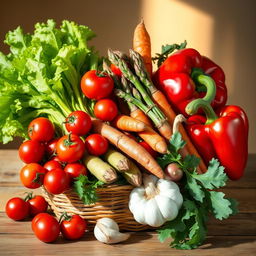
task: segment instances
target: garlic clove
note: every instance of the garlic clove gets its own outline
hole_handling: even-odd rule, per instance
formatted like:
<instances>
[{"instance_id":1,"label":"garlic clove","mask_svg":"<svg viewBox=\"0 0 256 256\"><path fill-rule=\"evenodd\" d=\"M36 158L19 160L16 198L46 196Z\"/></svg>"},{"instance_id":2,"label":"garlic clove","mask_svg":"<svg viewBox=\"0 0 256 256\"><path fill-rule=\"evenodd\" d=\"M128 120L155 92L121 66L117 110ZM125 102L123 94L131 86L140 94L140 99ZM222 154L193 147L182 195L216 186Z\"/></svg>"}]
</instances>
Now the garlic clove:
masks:
<instances>
[{"instance_id":1,"label":"garlic clove","mask_svg":"<svg viewBox=\"0 0 256 256\"><path fill-rule=\"evenodd\" d=\"M160 209L161 213L166 221L168 221L172 220L176 218L178 214L178 207L175 201L171 199L164 196L158 195L155 198L156 201L159 209Z\"/></svg>"},{"instance_id":2,"label":"garlic clove","mask_svg":"<svg viewBox=\"0 0 256 256\"><path fill-rule=\"evenodd\" d=\"M141 187L139 188L137 188L133 189L132 193L130 195L129 204L129 208L131 212L133 212L134 208L138 206L137 205L144 197L145 189Z\"/></svg>"},{"instance_id":3,"label":"garlic clove","mask_svg":"<svg viewBox=\"0 0 256 256\"><path fill-rule=\"evenodd\" d=\"M145 222L150 226L154 227L158 227L164 224L165 220L162 215L160 210L157 205L156 199L154 198L152 198L146 202L144 210L145 218Z\"/></svg>"},{"instance_id":4,"label":"garlic clove","mask_svg":"<svg viewBox=\"0 0 256 256\"><path fill-rule=\"evenodd\" d=\"M112 244L121 242L127 240L130 236L130 234L118 232L119 228L116 222L113 220L109 218L103 218L99 220L98 220L95 226L94 230L94 234L97 240L104 243L108 244ZM115 228L114 229L110 227L108 226L112 226Z\"/></svg>"},{"instance_id":5,"label":"garlic clove","mask_svg":"<svg viewBox=\"0 0 256 256\"><path fill-rule=\"evenodd\" d=\"M144 199L139 200L141 201L136 201L140 203L138 203L134 204L136 203L131 203L131 205L130 210L132 211L134 218L138 223L143 224L147 224L145 220L145 210L146 200ZM132 209L134 210L131 210Z\"/></svg>"},{"instance_id":6,"label":"garlic clove","mask_svg":"<svg viewBox=\"0 0 256 256\"><path fill-rule=\"evenodd\" d=\"M105 226L105 227L113 229L119 231L119 227L118 225L113 219L109 218L102 218L98 220L97 219L97 223L99 223Z\"/></svg>"},{"instance_id":7,"label":"garlic clove","mask_svg":"<svg viewBox=\"0 0 256 256\"><path fill-rule=\"evenodd\" d=\"M175 182L167 180L161 179L159 179L157 185L157 187L161 190L172 189L170 190L180 191L178 186Z\"/></svg>"},{"instance_id":8,"label":"garlic clove","mask_svg":"<svg viewBox=\"0 0 256 256\"><path fill-rule=\"evenodd\" d=\"M183 198L181 194L179 193L176 192L178 191L171 189L167 189L165 190L161 190L159 194L160 196L169 198L176 202L176 203L178 207L179 210L183 202Z\"/></svg>"}]
</instances>

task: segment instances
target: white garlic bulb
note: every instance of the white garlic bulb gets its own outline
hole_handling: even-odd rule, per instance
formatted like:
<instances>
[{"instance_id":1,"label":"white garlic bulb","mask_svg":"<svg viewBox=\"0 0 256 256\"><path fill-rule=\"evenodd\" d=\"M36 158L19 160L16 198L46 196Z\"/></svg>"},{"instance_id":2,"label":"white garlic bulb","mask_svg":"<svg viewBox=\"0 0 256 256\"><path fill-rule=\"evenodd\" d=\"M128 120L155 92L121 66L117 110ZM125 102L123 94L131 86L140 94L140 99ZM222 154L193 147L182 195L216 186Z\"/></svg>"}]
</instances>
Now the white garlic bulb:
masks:
<instances>
[{"instance_id":1,"label":"white garlic bulb","mask_svg":"<svg viewBox=\"0 0 256 256\"><path fill-rule=\"evenodd\" d=\"M94 229L94 234L97 240L104 243L108 244L112 244L121 242L126 240L129 238L130 234L124 233L120 233L118 224L112 219L108 218L102 218L98 220L97 221L97 222Z\"/></svg>"}]
</instances>

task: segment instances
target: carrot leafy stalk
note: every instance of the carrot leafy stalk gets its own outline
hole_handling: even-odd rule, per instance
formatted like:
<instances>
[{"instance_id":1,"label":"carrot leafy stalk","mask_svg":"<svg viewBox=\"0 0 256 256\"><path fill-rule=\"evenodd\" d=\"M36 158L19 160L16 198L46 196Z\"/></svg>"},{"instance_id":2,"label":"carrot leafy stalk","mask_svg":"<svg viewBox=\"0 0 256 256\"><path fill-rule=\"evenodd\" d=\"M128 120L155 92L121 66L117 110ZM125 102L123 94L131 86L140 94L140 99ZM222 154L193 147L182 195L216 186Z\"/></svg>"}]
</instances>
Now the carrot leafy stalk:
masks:
<instances>
[{"instance_id":1,"label":"carrot leafy stalk","mask_svg":"<svg viewBox=\"0 0 256 256\"><path fill-rule=\"evenodd\" d=\"M157 53L155 57L152 58L153 62L157 61L157 65L158 67L167 59L168 55L170 55L173 51L182 49L186 48L187 44L187 43L186 39L183 43L179 44L175 44L169 45L170 44L164 45L163 45L161 49L161 54Z\"/></svg>"}]
</instances>

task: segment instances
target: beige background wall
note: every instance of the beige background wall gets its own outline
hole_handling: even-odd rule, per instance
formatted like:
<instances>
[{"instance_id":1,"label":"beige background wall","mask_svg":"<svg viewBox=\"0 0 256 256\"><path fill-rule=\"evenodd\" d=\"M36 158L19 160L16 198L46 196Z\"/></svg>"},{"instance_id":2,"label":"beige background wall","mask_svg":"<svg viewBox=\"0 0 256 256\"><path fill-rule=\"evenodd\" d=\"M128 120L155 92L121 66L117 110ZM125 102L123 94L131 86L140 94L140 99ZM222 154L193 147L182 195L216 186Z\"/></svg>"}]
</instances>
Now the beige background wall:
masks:
<instances>
[{"instance_id":1,"label":"beige background wall","mask_svg":"<svg viewBox=\"0 0 256 256\"><path fill-rule=\"evenodd\" d=\"M134 28L143 16L152 40L152 52L159 52L162 44L180 42L186 39L189 46L198 49L201 53L210 57L225 70L229 95L228 103L242 106L247 112L250 122L249 152L256 153L256 117L255 113L256 107L255 63L256 57L256 35L255 31L256 23L256 1L252 0L131 0L93 0L61 0L26 0L22 1L10 0L0 2L0 50L7 52L7 47L2 44L6 32L20 25L27 31L32 31L34 22L44 21L48 18L53 18L58 22L64 19L70 19L82 24L90 26L99 36L92 42L100 52L105 55L108 47L125 51L131 46L132 34ZM16 144L11 144L7 146L15 148Z\"/></svg>"}]
</instances>

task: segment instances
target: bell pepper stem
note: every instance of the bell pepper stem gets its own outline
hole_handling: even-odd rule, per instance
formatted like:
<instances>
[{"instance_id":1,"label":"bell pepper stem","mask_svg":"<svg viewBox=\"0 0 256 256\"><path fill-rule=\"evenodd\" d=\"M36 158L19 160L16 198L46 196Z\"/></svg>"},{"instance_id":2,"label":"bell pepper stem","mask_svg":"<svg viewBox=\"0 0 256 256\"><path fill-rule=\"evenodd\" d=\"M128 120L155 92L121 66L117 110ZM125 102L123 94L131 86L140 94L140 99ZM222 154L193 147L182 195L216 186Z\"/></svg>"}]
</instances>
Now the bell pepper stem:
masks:
<instances>
[{"instance_id":1,"label":"bell pepper stem","mask_svg":"<svg viewBox=\"0 0 256 256\"><path fill-rule=\"evenodd\" d=\"M211 106L211 103L215 97L216 93L216 86L214 80L210 77L206 75L202 74L198 74L195 79L197 79L200 83L205 85L207 89L206 95L202 98L196 99L191 102L187 105L185 110L187 114L192 115L196 114L197 113L199 108L202 108L205 114L207 119L206 124L209 124L216 120L218 117Z\"/></svg>"}]
</instances>

